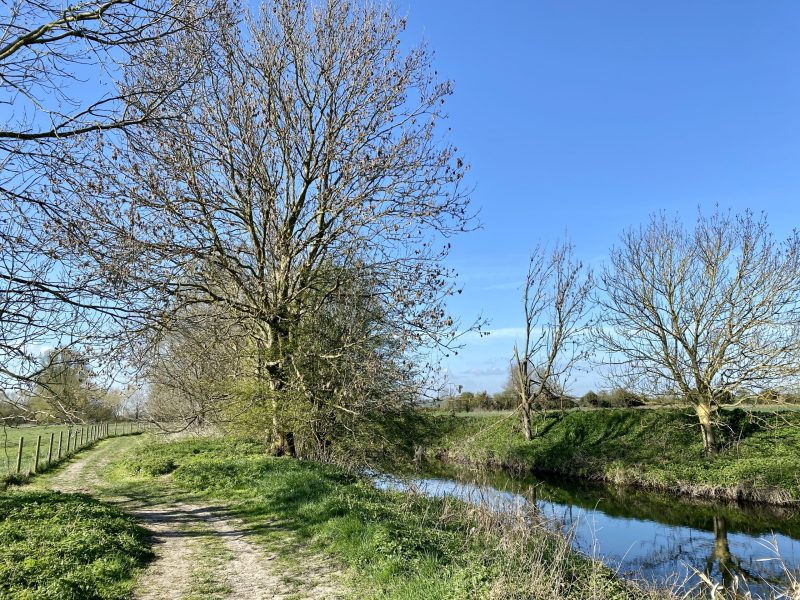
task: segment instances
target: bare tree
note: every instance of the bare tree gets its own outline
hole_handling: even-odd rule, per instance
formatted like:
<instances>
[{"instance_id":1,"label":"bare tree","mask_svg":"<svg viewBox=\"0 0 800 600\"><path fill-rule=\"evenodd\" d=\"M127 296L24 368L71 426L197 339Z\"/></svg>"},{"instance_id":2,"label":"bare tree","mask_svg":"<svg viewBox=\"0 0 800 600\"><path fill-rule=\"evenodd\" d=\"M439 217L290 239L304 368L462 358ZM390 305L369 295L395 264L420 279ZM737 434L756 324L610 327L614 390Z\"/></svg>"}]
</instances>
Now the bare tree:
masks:
<instances>
[{"instance_id":1,"label":"bare tree","mask_svg":"<svg viewBox=\"0 0 800 600\"><path fill-rule=\"evenodd\" d=\"M380 304L380 328L410 356L419 347L447 344L456 324L445 312L444 301L454 290L450 272L441 265L450 245L445 238L469 227L468 203L459 185L466 168L453 147L439 143L439 122L452 85L435 79L425 47L402 53L398 42L405 25L390 9L333 0L317 6L303 0L279 0L264 4L256 17L237 7L216 13L215 34L194 41L196 48L212 47L203 77L190 89L169 99L163 110L185 116L180 122L145 130L114 151L119 160L110 160L87 187L80 176L71 183L86 199L77 209L92 222L94 257L114 266L115 277L130 283L145 282L155 293L169 295L176 306L196 303L223 305L251 335L257 352L256 377L269 384L273 441L282 451L291 452L291 432L280 422L282 393L298 383L294 362L301 356L295 341L310 316L323 313L330 300L344 290L362 290ZM331 361L353 351L356 340L347 335L333 346L318 346L317 359ZM172 62L168 53L153 56L143 78L171 77Z\"/></svg>"},{"instance_id":2,"label":"bare tree","mask_svg":"<svg viewBox=\"0 0 800 600\"><path fill-rule=\"evenodd\" d=\"M250 405L236 406L232 401L237 381L250 375L248 364L253 361L252 349L248 345L246 334L237 327L237 323L220 310L191 307L175 314L169 327L150 330L151 337L138 361L143 367L140 374L148 390L146 408L147 416L167 431L181 431L193 426L199 427L211 422L221 425L235 418L237 414L248 409Z\"/></svg>"},{"instance_id":3,"label":"bare tree","mask_svg":"<svg viewBox=\"0 0 800 600\"><path fill-rule=\"evenodd\" d=\"M512 380L518 395L523 430L526 440L532 439L532 415L535 408L554 398L562 399L575 365L589 356L588 340L585 335L590 325L587 315L590 307L589 298L594 285L592 272L573 256L573 246L567 242L557 244L551 252L541 245L532 252L523 291L523 300L525 319L524 341L521 347L515 344L512 368Z\"/></svg>"},{"instance_id":4,"label":"bare tree","mask_svg":"<svg viewBox=\"0 0 800 600\"><path fill-rule=\"evenodd\" d=\"M706 453L717 452L714 422L719 407L739 403L750 394L796 382L800 367L800 239L795 233L783 241L775 241L764 216L756 217L750 212L734 215L717 211L710 216L699 215L693 230L661 214L653 216L646 227L626 231L602 275L603 328L597 334L612 363L641 391L679 395L696 409Z\"/></svg>"},{"instance_id":5,"label":"bare tree","mask_svg":"<svg viewBox=\"0 0 800 600\"><path fill-rule=\"evenodd\" d=\"M101 156L103 136L123 132L130 127L170 116L161 109L166 98L180 89L196 70L190 62L173 70L173 77L144 85L134 75L149 55L160 52L168 40L202 25L213 4L194 0L90 0L71 5L49 0L4 0L0 24L0 105L4 106L0 137L0 389L30 385L41 366L36 356L44 347L76 347L82 353L108 339L108 323L124 314L97 265L78 250L82 236L80 218L64 225L63 201L56 200L62 183L77 166Z\"/></svg>"}]
</instances>

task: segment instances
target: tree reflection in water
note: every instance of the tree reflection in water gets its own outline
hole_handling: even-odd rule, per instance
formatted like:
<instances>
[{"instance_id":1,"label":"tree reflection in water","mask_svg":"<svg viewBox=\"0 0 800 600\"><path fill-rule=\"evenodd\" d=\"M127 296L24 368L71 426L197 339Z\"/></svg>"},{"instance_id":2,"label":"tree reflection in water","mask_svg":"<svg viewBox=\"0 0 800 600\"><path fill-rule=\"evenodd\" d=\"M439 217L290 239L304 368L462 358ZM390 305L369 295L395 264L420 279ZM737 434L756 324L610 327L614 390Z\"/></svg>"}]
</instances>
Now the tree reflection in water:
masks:
<instances>
[{"instance_id":1,"label":"tree reflection in water","mask_svg":"<svg viewBox=\"0 0 800 600\"><path fill-rule=\"evenodd\" d=\"M800 515L796 509L780 509L763 506L740 506L688 501L665 495L550 478L512 477L507 474L481 474L478 480L474 474L451 471L436 473L435 477L415 479L412 483L416 489L430 496L453 496L488 504L494 510L513 510L521 504L534 502L542 515L558 526L568 529L576 549L602 560L625 576L654 582L662 586L676 586L685 590L709 584L727 590L730 597L747 597L742 590L745 583L752 592L751 597L777 597L773 590L785 589L788 583L783 561L790 572L800 574ZM396 487L397 483L383 482L388 487ZM522 492L532 487L536 494Z\"/></svg>"},{"instance_id":2,"label":"tree reflection in water","mask_svg":"<svg viewBox=\"0 0 800 600\"><path fill-rule=\"evenodd\" d=\"M713 517L714 531L714 541L713 550L707 558L704 573L709 580L714 581L715 572L719 574L718 581L731 598L747 597L746 590L753 585L764 592L771 589L778 589L786 582L783 576L784 567L777 556L773 561L764 560L756 562L749 561L749 565L755 565L758 569L744 566L742 561L731 552L728 536L728 526L726 517L719 515Z\"/></svg>"}]
</instances>

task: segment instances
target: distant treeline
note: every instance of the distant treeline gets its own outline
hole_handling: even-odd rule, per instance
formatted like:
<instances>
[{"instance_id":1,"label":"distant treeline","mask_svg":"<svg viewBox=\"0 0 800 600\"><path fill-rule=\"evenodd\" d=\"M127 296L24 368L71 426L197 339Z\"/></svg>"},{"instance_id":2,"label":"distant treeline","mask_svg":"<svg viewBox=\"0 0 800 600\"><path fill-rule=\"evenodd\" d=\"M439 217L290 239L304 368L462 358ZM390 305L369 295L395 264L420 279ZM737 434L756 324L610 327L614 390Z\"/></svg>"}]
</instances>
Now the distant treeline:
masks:
<instances>
[{"instance_id":1,"label":"distant treeline","mask_svg":"<svg viewBox=\"0 0 800 600\"><path fill-rule=\"evenodd\" d=\"M684 400L676 396L646 396L621 387L610 390L590 391L579 397L573 396L551 397L542 403L541 408L546 409L594 408L625 408L641 406L665 406L685 404ZM494 394L483 391L477 393L466 391L459 394L444 397L437 401L438 408L460 412L503 410L512 410L518 408L519 402L517 394L512 389L506 389ZM800 404L800 391L785 393L769 390L758 394L745 394L738 398L744 404L752 405L767 404Z\"/></svg>"}]
</instances>

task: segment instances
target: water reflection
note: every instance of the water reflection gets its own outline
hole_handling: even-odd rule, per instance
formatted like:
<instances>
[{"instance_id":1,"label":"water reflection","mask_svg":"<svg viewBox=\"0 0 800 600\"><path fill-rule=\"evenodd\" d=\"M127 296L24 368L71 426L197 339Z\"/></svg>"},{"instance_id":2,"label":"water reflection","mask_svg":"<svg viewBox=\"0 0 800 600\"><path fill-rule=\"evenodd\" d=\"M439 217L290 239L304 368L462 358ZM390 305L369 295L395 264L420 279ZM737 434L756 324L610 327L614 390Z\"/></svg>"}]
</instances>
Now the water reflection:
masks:
<instances>
[{"instance_id":1,"label":"water reflection","mask_svg":"<svg viewBox=\"0 0 800 600\"><path fill-rule=\"evenodd\" d=\"M390 479L379 480L379 486L401 489L411 486L430 496L452 496L489 505L495 510L514 510L521 505L535 503L537 510L554 525L570 533L575 548L588 555L601 559L625 576L653 581L661 585L678 585L685 589L701 585L704 577L728 590L734 590L746 580L752 592L766 598L775 597L774 589L787 587L783 565L800 574L800 515L794 510L746 507L690 502L662 495L563 480L526 477L512 477L507 474L482 475L478 478L470 473L448 471L408 482Z\"/></svg>"}]
</instances>

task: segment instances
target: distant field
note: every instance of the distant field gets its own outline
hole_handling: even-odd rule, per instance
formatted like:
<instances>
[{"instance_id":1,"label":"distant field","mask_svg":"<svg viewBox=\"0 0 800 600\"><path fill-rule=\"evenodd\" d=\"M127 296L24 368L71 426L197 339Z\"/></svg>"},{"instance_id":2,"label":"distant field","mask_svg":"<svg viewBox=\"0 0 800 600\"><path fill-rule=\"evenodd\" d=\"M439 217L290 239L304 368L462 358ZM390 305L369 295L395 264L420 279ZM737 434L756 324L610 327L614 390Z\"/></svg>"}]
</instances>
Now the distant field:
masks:
<instances>
[{"instance_id":1,"label":"distant field","mask_svg":"<svg viewBox=\"0 0 800 600\"><path fill-rule=\"evenodd\" d=\"M54 434L53 459L56 460L59 437L62 434L62 455L66 454L68 433L71 429L74 435L80 436L80 430L84 428L84 445L87 440L89 425L67 426L63 425L41 426L0 427L0 475L15 472L19 440L23 437L23 449L21 467L21 472L26 473L32 469L35 452L37 437L41 435L41 440L39 460L40 465L46 464L49 446L50 434ZM129 433L132 423L117 423L117 434ZM110 423L109 434L113 436L115 431L115 423ZM72 441L70 447L75 445Z\"/></svg>"}]
</instances>

